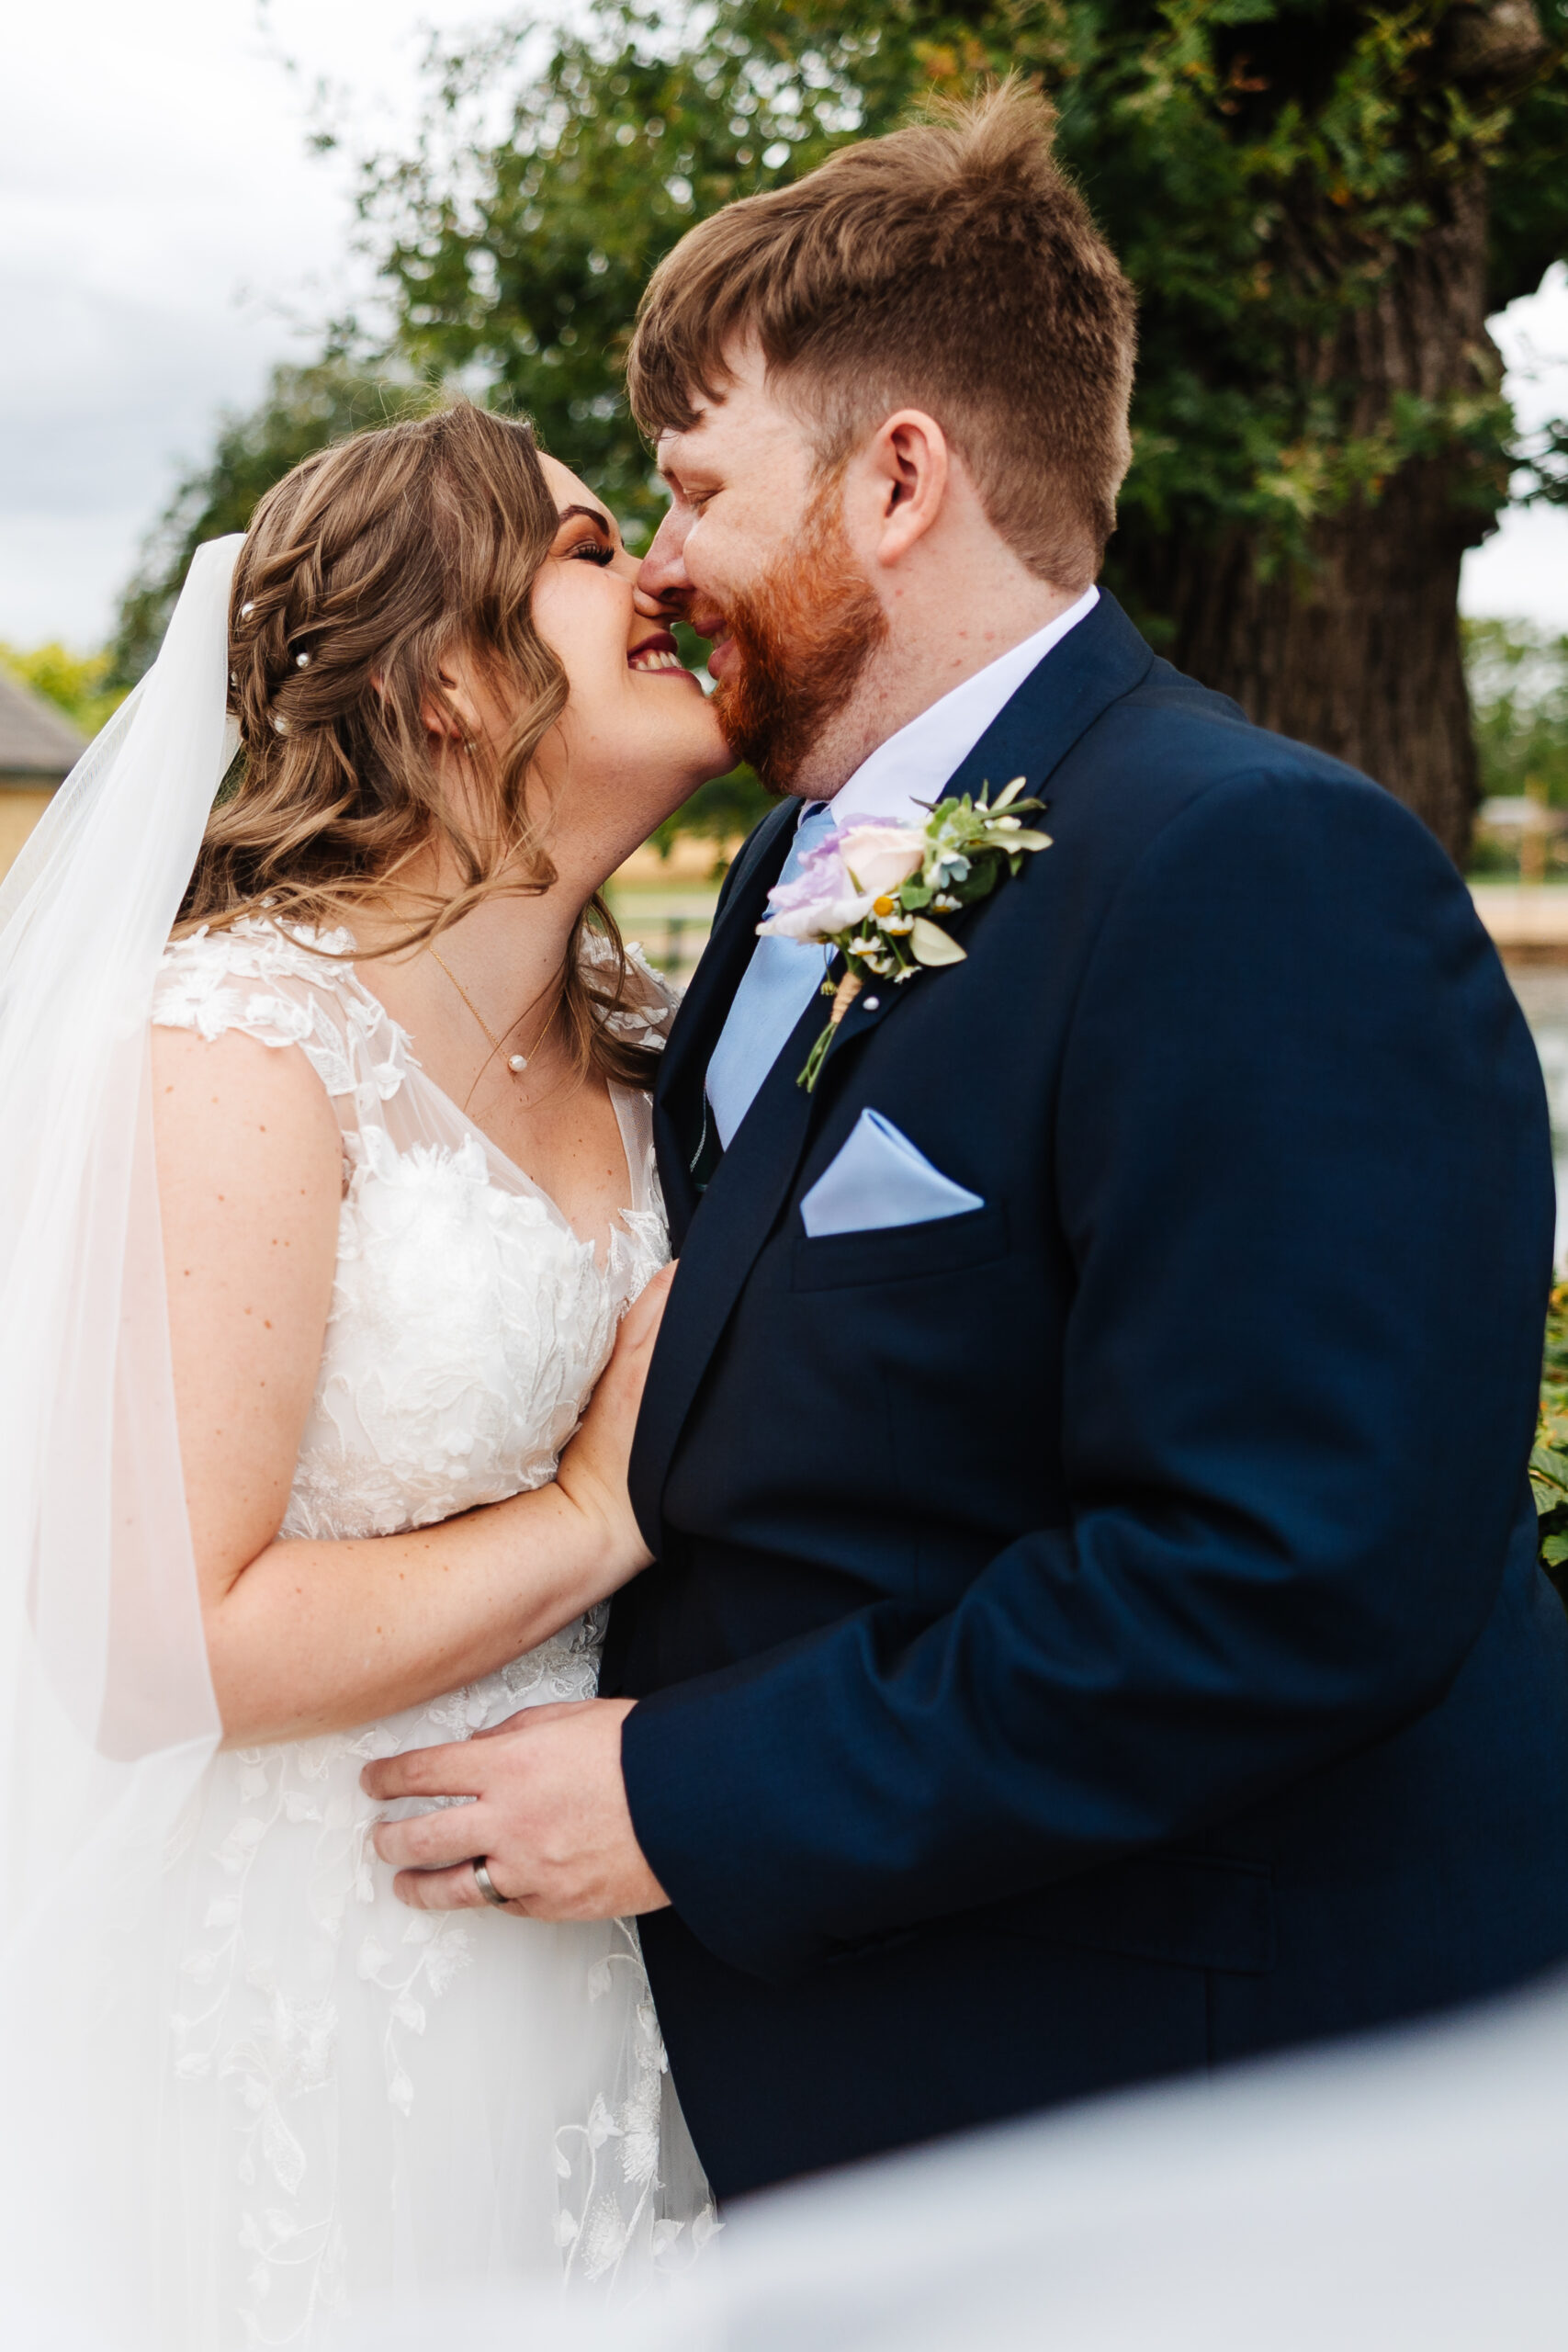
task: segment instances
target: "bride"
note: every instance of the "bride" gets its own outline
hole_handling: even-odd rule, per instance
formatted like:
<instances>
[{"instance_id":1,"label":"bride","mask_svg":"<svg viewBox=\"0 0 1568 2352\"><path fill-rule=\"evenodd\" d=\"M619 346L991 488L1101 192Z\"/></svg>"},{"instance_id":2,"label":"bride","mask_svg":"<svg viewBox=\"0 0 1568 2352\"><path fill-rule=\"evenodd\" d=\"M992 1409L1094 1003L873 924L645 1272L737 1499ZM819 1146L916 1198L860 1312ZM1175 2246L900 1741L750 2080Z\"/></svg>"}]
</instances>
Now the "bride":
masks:
<instances>
[{"instance_id":1,"label":"bride","mask_svg":"<svg viewBox=\"0 0 1568 2352\"><path fill-rule=\"evenodd\" d=\"M703 2238L706 2195L671 2094L634 1928L403 1911L370 1848L366 1759L491 1728L527 1704L592 1695L604 1601L647 1562L623 1474L668 1258L646 1100L669 1000L595 896L632 847L729 755L706 702L634 593L635 570L604 508L518 425L461 404L308 458L264 500L247 537L202 549L155 670L78 769L0 896L0 1699L6 1710L1 2231L7 2299L159 2350L321 2345L342 2312L436 2286L548 2271L626 2290Z\"/></svg>"}]
</instances>

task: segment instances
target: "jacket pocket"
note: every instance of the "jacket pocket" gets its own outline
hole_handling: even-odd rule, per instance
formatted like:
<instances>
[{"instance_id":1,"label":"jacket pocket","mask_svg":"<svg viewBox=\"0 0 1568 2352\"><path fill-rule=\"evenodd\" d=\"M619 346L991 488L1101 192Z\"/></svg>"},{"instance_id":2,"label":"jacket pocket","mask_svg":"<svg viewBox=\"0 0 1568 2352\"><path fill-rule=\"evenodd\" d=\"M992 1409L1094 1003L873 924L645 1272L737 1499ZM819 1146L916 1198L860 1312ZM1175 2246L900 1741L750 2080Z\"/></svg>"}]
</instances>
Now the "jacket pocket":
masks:
<instances>
[{"instance_id":1,"label":"jacket pocket","mask_svg":"<svg viewBox=\"0 0 1568 2352\"><path fill-rule=\"evenodd\" d=\"M997 1204L961 1215L934 1218L909 1225L812 1238L799 1236L793 1246L790 1288L799 1292L910 1280L957 1272L1004 1256L1010 1244L1005 1205Z\"/></svg>"}]
</instances>

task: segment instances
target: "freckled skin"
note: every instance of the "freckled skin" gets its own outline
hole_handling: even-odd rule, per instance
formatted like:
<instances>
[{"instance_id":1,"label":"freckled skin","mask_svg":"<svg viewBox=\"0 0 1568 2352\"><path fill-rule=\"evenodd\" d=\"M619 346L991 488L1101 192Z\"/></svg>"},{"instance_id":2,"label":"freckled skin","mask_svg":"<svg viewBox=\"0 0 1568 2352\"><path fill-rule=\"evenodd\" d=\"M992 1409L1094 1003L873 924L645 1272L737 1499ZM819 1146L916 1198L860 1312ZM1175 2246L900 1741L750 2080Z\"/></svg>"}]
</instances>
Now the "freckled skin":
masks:
<instances>
[{"instance_id":1,"label":"freckled skin","mask_svg":"<svg viewBox=\"0 0 1568 2352\"><path fill-rule=\"evenodd\" d=\"M228 1739L236 1745L352 1727L474 1679L536 1644L626 1581L648 1558L625 1497L625 1463L664 1291L658 1286L626 1320L621 1346L556 1484L418 1534L329 1544L278 1537L314 1388L332 1295L342 1190L342 1140L330 1102L297 1048L271 1049L236 1031L210 1043L189 1032L152 1031L159 1193L170 1267L169 1313L182 1459L214 1682Z\"/></svg>"},{"instance_id":2,"label":"freckled skin","mask_svg":"<svg viewBox=\"0 0 1568 2352\"><path fill-rule=\"evenodd\" d=\"M667 1283L658 1281L626 1317L616 1350L552 1485L420 1533L336 1544L282 1539L279 1531L321 1359L343 1193L343 1145L330 1103L297 1047L269 1048L236 1031L210 1042L185 1031L153 1031L155 1140L170 1286L170 1323L183 1464L213 1681L229 1741L246 1744L355 1727L474 1680L545 1639L636 1574L648 1559L626 1495L626 1463ZM452 926L446 950L504 1031L526 1019L527 1083L514 1084L428 956L374 956L407 926L369 893L355 918L367 978L412 1035L430 1078L551 1195L584 1239L604 1240L628 1198L624 1147L608 1089L598 1073L582 1080L549 1012L576 917L600 886L703 779L728 772L733 761L709 702L688 674L661 663L668 624L592 492L547 458L561 526L530 592L535 621L567 673L569 703L538 757L539 802L556 881L538 896L500 892ZM457 742L512 728L517 712L498 703L463 707L465 649L457 648L424 720L437 786L460 797L474 788ZM457 888L437 854L414 888ZM547 1008L537 1044L531 1007Z\"/></svg>"},{"instance_id":3,"label":"freckled skin","mask_svg":"<svg viewBox=\"0 0 1568 2352\"><path fill-rule=\"evenodd\" d=\"M626 1495L626 1462L664 1294L658 1283L634 1311L555 1483L425 1532L349 1543L291 1541L279 1535L322 1353L344 1190L344 1149L332 1104L299 1048L271 1049L235 1029L210 1042L186 1030L154 1029L155 1136L181 1453L214 1688L231 1744L298 1737L370 1722L482 1677L580 1616L648 1562ZM621 1131L603 1084L574 1091L545 1056L539 1101L513 1090L530 1124L495 1138L535 1173L588 1238L606 1231L628 1195ZM694 776L672 773L658 786L674 799L729 763L697 689L643 683L633 688L628 711L677 693ZM648 634L623 573L614 585L624 669L627 625ZM442 1064L442 1036L420 1057L458 1102L466 1090ZM563 586L574 613L597 592L579 566ZM617 817L641 841L645 810Z\"/></svg>"}]
</instances>

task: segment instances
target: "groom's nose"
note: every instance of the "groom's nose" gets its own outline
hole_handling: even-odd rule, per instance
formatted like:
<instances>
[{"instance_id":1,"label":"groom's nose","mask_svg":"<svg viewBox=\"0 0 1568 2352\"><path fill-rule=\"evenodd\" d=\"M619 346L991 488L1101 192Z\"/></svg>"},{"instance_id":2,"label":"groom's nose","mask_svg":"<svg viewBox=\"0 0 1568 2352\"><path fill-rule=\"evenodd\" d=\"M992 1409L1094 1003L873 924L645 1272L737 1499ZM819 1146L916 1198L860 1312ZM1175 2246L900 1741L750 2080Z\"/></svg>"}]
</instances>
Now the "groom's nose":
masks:
<instances>
[{"instance_id":1,"label":"groom's nose","mask_svg":"<svg viewBox=\"0 0 1568 2352\"><path fill-rule=\"evenodd\" d=\"M684 563L684 545L691 517L673 505L666 511L636 578L636 601L639 610L651 616L684 612L694 592Z\"/></svg>"}]
</instances>

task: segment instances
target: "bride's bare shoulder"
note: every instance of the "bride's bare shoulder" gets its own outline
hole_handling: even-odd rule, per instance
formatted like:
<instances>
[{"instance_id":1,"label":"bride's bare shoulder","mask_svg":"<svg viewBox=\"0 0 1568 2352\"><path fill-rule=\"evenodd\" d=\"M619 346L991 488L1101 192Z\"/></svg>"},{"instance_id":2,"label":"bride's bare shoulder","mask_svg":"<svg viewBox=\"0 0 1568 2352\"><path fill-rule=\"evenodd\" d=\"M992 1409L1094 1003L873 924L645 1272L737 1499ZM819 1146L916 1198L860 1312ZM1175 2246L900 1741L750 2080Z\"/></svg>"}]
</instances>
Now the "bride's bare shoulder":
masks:
<instances>
[{"instance_id":1,"label":"bride's bare shoulder","mask_svg":"<svg viewBox=\"0 0 1568 2352\"><path fill-rule=\"evenodd\" d=\"M220 1168L231 1181L236 1154L243 1160L243 1192L295 1170L307 1193L324 1184L334 1203L341 1189L342 1136L321 1073L316 1040L321 996L332 996L339 967L331 959L338 942L288 939L265 926L247 925L229 930L198 930L173 942L163 958L153 993L151 1029L154 1116L162 1184L170 1159L169 1182L200 1181L203 1171Z\"/></svg>"},{"instance_id":2,"label":"bride's bare shoulder","mask_svg":"<svg viewBox=\"0 0 1568 2352\"><path fill-rule=\"evenodd\" d=\"M154 1024L151 1036L153 1135L176 1410L193 1544L205 1600L219 1598L276 1532L284 1510L320 1363L336 1268L341 1194L342 1141L331 1102L301 1050L271 1046L243 1028L225 1028L209 1039L197 1028Z\"/></svg>"},{"instance_id":3,"label":"bride's bare shoulder","mask_svg":"<svg viewBox=\"0 0 1568 2352\"><path fill-rule=\"evenodd\" d=\"M151 1033L153 1128L161 1202L166 1227L186 1215L196 1202L218 1202L234 1214L225 1218L237 1248L244 1251L241 1222L245 1213L263 1207L291 1246L302 1227L330 1221L334 1230L342 1187L343 1141L333 1105L304 1054L293 1046L281 1050L242 1027L226 1028L209 1037L197 1028L155 1023Z\"/></svg>"}]
</instances>

